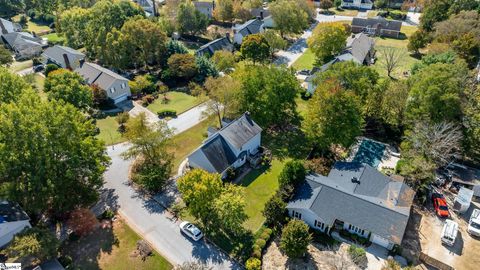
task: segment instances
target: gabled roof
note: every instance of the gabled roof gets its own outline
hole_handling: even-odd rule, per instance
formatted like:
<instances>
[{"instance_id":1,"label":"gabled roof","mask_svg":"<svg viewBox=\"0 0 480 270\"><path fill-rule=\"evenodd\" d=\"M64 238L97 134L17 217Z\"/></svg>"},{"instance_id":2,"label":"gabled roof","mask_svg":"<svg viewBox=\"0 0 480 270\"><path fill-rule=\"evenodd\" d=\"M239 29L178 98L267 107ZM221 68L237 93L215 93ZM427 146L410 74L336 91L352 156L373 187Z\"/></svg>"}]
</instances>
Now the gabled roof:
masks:
<instances>
[{"instance_id":1,"label":"gabled roof","mask_svg":"<svg viewBox=\"0 0 480 270\"><path fill-rule=\"evenodd\" d=\"M14 32L18 32L21 31L21 26L8 20L6 20L2 18L0 18L0 35L2 34L6 34Z\"/></svg>"},{"instance_id":2,"label":"gabled roof","mask_svg":"<svg viewBox=\"0 0 480 270\"><path fill-rule=\"evenodd\" d=\"M17 51L21 51L33 47L42 47L44 46L42 40L42 39L35 37L29 33L25 32L14 32L2 35L2 37L8 45Z\"/></svg>"},{"instance_id":3,"label":"gabled roof","mask_svg":"<svg viewBox=\"0 0 480 270\"><path fill-rule=\"evenodd\" d=\"M17 203L12 202L8 201L1 201L0 204L0 224L8 222L12 222L25 220L29 220L28 216Z\"/></svg>"},{"instance_id":4,"label":"gabled roof","mask_svg":"<svg viewBox=\"0 0 480 270\"><path fill-rule=\"evenodd\" d=\"M352 22L352 26L367 27L375 27L379 26L383 29L400 32L402 24L402 22L400 21L392 20L388 20L382 17L378 16L377 17L371 18L359 18L357 17L353 18Z\"/></svg>"},{"instance_id":5,"label":"gabled roof","mask_svg":"<svg viewBox=\"0 0 480 270\"><path fill-rule=\"evenodd\" d=\"M353 58L347 60L353 60L362 65L367 55L373 48L375 44L374 39L370 37L364 33L358 33L360 34L353 35L348 38L347 41L346 51L344 53L350 54ZM340 55L341 60L345 61L348 59L343 59Z\"/></svg>"},{"instance_id":6,"label":"gabled roof","mask_svg":"<svg viewBox=\"0 0 480 270\"><path fill-rule=\"evenodd\" d=\"M84 59L86 55L72 48L63 46L55 45L55 46L47 48L43 53L42 55L47 58L61 66L65 67L66 65L65 61L64 54L66 54L72 65L76 59Z\"/></svg>"},{"instance_id":7,"label":"gabled roof","mask_svg":"<svg viewBox=\"0 0 480 270\"><path fill-rule=\"evenodd\" d=\"M94 84L104 90L108 90L115 81L119 80L127 82L129 81L127 79L114 72L100 66L96 64L88 62L86 62L80 67L74 71L80 74L85 80L88 85Z\"/></svg>"},{"instance_id":8,"label":"gabled roof","mask_svg":"<svg viewBox=\"0 0 480 270\"><path fill-rule=\"evenodd\" d=\"M257 18L250 20L241 25L234 27L234 29L244 37L251 34L255 34L260 33L260 30L263 24L263 22Z\"/></svg>"},{"instance_id":9,"label":"gabled roof","mask_svg":"<svg viewBox=\"0 0 480 270\"><path fill-rule=\"evenodd\" d=\"M252 8L250 11L250 12L252 15L252 17L259 18L261 18L263 15L263 18L269 17L271 14L269 10L268 9L260 8Z\"/></svg>"},{"instance_id":10,"label":"gabled roof","mask_svg":"<svg viewBox=\"0 0 480 270\"><path fill-rule=\"evenodd\" d=\"M242 115L241 117L234 121L233 121L226 126L221 129L218 133L226 140L237 149L239 149L246 143L251 139L258 134L262 132L262 128L255 123L251 118L248 112Z\"/></svg>"},{"instance_id":11,"label":"gabled roof","mask_svg":"<svg viewBox=\"0 0 480 270\"><path fill-rule=\"evenodd\" d=\"M384 175L368 165L352 162L337 162L328 176L309 175L304 183L298 190L293 200L288 204L288 208L301 208L310 210L328 224L333 224L337 219L354 225L358 227L369 231L389 240L394 243L400 244L409 218L410 210L415 192L403 182L396 181Z\"/></svg>"},{"instance_id":12,"label":"gabled roof","mask_svg":"<svg viewBox=\"0 0 480 270\"><path fill-rule=\"evenodd\" d=\"M197 55L202 55L206 54L213 55L215 51L222 50L233 51L233 45L230 40L226 37L224 37L212 41L200 47L196 52Z\"/></svg>"},{"instance_id":13,"label":"gabled roof","mask_svg":"<svg viewBox=\"0 0 480 270\"><path fill-rule=\"evenodd\" d=\"M226 142L225 139L220 136L216 136L215 138L209 141L200 148L199 151L202 151L208 161L217 172L221 173L226 170L229 166L235 162L237 158Z\"/></svg>"}]
</instances>

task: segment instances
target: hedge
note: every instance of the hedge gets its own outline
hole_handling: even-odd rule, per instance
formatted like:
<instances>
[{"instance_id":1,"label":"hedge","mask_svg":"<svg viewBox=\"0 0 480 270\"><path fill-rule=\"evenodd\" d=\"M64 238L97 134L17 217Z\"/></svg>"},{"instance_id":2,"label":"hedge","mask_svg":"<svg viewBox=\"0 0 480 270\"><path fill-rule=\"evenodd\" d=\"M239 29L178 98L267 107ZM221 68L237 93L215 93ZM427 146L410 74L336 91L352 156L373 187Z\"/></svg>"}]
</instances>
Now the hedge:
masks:
<instances>
[{"instance_id":1,"label":"hedge","mask_svg":"<svg viewBox=\"0 0 480 270\"><path fill-rule=\"evenodd\" d=\"M158 112L158 117L162 118L167 117L175 117L177 116L177 112L175 110L167 109L163 109Z\"/></svg>"}]
</instances>

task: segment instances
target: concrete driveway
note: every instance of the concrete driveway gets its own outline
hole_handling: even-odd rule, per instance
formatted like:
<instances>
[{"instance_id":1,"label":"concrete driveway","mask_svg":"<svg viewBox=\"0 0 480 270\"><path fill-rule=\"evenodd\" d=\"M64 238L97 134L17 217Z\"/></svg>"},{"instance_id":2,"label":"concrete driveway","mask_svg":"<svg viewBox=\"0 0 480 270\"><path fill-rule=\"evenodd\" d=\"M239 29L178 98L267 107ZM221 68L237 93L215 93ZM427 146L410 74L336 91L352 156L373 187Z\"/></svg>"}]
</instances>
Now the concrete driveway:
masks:
<instances>
[{"instance_id":1,"label":"concrete driveway","mask_svg":"<svg viewBox=\"0 0 480 270\"><path fill-rule=\"evenodd\" d=\"M146 198L141 194L138 193L128 185L128 173L132 160L125 160L121 157L121 153L128 149L128 143L108 147L108 154L111 159L111 165L105 173L105 188L114 190L119 208L119 212L125 219L130 226L154 247L154 248L174 265L190 261L201 261L207 263L215 269L239 269L241 268L228 258L228 257L213 246L202 240L198 242L194 242L182 235L179 229L179 221L174 220L169 213L154 200Z\"/></svg>"}]
</instances>

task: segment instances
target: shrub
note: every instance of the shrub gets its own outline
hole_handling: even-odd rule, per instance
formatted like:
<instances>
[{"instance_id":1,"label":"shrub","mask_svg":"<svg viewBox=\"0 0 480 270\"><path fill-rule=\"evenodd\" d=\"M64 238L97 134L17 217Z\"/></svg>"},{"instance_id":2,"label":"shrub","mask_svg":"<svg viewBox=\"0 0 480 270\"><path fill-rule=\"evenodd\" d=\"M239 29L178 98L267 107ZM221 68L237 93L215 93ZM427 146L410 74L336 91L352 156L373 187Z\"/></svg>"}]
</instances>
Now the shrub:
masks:
<instances>
[{"instance_id":1,"label":"shrub","mask_svg":"<svg viewBox=\"0 0 480 270\"><path fill-rule=\"evenodd\" d=\"M280 185L280 187L284 187L288 185L291 185L295 187L299 184L303 182L305 179L306 171L303 162L299 160L291 160L286 163L280 175L278 180Z\"/></svg>"},{"instance_id":2,"label":"shrub","mask_svg":"<svg viewBox=\"0 0 480 270\"><path fill-rule=\"evenodd\" d=\"M65 256L58 257L60 258L58 260L62 266L67 269L69 269L69 266L73 263L73 259L69 255L65 255Z\"/></svg>"},{"instance_id":3,"label":"shrub","mask_svg":"<svg viewBox=\"0 0 480 270\"><path fill-rule=\"evenodd\" d=\"M173 165L170 158L167 160L159 160L153 163L149 163L141 161L137 162L132 168L132 181L137 184L143 189L148 192L157 192L162 190L167 182L170 176L172 169Z\"/></svg>"},{"instance_id":4,"label":"shrub","mask_svg":"<svg viewBox=\"0 0 480 270\"><path fill-rule=\"evenodd\" d=\"M328 175L329 171L333 164L334 159L323 157L318 157L320 158L315 158L308 160L305 162L305 166L308 170L325 176Z\"/></svg>"},{"instance_id":5,"label":"shrub","mask_svg":"<svg viewBox=\"0 0 480 270\"><path fill-rule=\"evenodd\" d=\"M301 220L293 219L283 228L282 233L280 245L281 248L288 256L293 258L303 256L307 251L308 246L312 239L312 236L309 232L309 227Z\"/></svg>"},{"instance_id":6,"label":"shrub","mask_svg":"<svg viewBox=\"0 0 480 270\"><path fill-rule=\"evenodd\" d=\"M255 243L259 246L260 249L263 249L265 247L266 243L266 241L262 239L257 239Z\"/></svg>"},{"instance_id":7,"label":"shrub","mask_svg":"<svg viewBox=\"0 0 480 270\"><path fill-rule=\"evenodd\" d=\"M260 259L262 254L261 255L261 250L259 249L254 249L252 253L252 257L255 258L256 258Z\"/></svg>"},{"instance_id":8,"label":"shrub","mask_svg":"<svg viewBox=\"0 0 480 270\"><path fill-rule=\"evenodd\" d=\"M352 260L356 265L360 265L364 263L367 259L366 257L366 253L364 249L360 247L354 246L356 245L351 245L348 250L348 253Z\"/></svg>"},{"instance_id":9,"label":"shrub","mask_svg":"<svg viewBox=\"0 0 480 270\"><path fill-rule=\"evenodd\" d=\"M77 236L83 236L89 233L95 229L98 223L98 221L94 213L90 210L86 208L81 208L73 211L72 212L67 222L68 225Z\"/></svg>"},{"instance_id":10,"label":"shrub","mask_svg":"<svg viewBox=\"0 0 480 270\"><path fill-rule=\"evenodd\" d=\"M282 199L282 197L277 194L273 196L267 201L267 202L264 207L263 214L266 219L266 224L270 225L277 226L283 223L285 219L286 213L286 204Z\"/></svg>"},{"instance_id":11,"label":"shrub","mask_svg":"<svg viewBox=\"0 0 480 270\"><path fill-rule=\"evenodd\" d=\"M31 256L31 257L42 261L43 260L49 259L57 256L57 251L59 246L59 242L57 238L47 229L37 227L25 229L23 231L15 235L15 236L8 246L5 251L8 257L20 257Z\"/></svg>"},{"instance_id":12,"label":"shrub","mask_svg":"<svg viewBox=\"0 0 480 270\"><path fill-rule=\"evenodd\" d=\"M260 238L266 241L268 241L270 238L272 230L268 228L264 230L261 235Z\"/></svg>"},{"instance_id":13,"label":"shrub","mask_svg":"<svg viewBox=\"0 0 480 270\"><path fill-rule=\"evenodd\" d=\"M49 73L55 70L57 70L60 68L57 65L53 64L47 64L45 68L44 74L48 77Z\"/></svg>"},{"instance_id":14,"label":"shrub","mask_svg":"<svg viewBox=\"0 0 480 270\"><path fill-rule=\"evenodd\" d=\"M176 117L177 114L175 110L167 109L162 109L164 110L160 110L157 114L159 115L157 116L161 118L168 117Z\"/></svg>"},{"instance_id":15,"label":"shrub","mask_svg":"<svg viewBox=\"0 0 480 270\"><path fill-rule=\"evenodd\" d=\"M249 258L246 263L246 269L249 270L260 270L261 268L261 261L257 258Z\"/></svg>"},{"instance_id":16,"label":"shrub","mask_svg":"<svg viewBox=\"0 0 480 270\"><path fill-rule=\"evenodd\" d=\"M102 218L105 219L111 219L115 216L115 212L110 209L108 209L102 214Z\"/></svg>"},{"instance_id":17,"label":"shrub","mask_svg":"<svg viewBox=\"0 0 480 270\"><path fill-rule=\"evenodd\" d=\"M155 99L153 95L149 94L147 95L146 95L142 98L142 102L144 106L146 106L154 102Z\"/></svg>"}]
</instances>

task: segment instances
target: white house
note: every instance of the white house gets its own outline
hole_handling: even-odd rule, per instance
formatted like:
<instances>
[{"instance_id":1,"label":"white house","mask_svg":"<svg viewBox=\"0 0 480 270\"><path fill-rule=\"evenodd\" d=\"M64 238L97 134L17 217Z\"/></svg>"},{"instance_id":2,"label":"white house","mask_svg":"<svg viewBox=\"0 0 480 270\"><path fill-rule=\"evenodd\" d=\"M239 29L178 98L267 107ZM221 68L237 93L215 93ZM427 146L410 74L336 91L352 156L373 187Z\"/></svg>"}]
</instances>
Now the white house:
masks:
<instances>
[{"instance_id":1,"label":"white house","mask_svg":"<svg viewBox=\"0 0 480 270\"><path fill-rule=\"evenodd\" d=\"M234 26L233 28L234 36L233 40L235 44L241 45L243 38L247 36L252 34L256 34L264 32L264 27L263 22L260 18L256 18L248 21L243 24Z\"/></svg>"},{"instance_id":2,"label":"white house","mask_svg":"<svg viewBox=\"0 0 480 270\"><path fill-rule=\"evenodd\" d=\"M365 9L369 10L373 8L373 2L369 0L342 0L341 6L342 8L361 9Z\"/></svg>"},{"instance_id":3,"label":"white house","mask_svg":"<svg viewBox=\"0 0 480 270\"><path fill-rule=\"evenodd\" d=\"M247 112L237 119L224 125L223 129L210 131L208 137L199 148L192 152L187 159L189 168L199 168L212 173L218 173L225 177L226 171L230 168L237 168L243 165L248 161L253 159L258 155L261 142L261 135L262 129L250 118L250 114Z\"/></svg>"},{"instance_id":4,"label":"white house","mask_svg":"<svg viewBox=\"0 0 480 270\"><path fill-rule=\"evenodd\" d=\"M373 243L389 249L401 244L408 221L415 192L402 181L398 181L386 176L369 165L353 162L337 162L332 169L327 177L319 175L309 175L304 183L297 191L294 198L287 206L288 212L291 217L303 220L307 224L314 229L330 234L341 230L345 230L362 237L367 238Z\"/></svg>"},{"instance_id":5,"label":"white house","mask_svg":"<svg viewBox=\"0 0 480 270\"><path fill-rule=\"evenodd\" d=\"M1 201L0 204L0 247L3 247L9 243L13 238L16 234L22 231L26 228L30 228L29 218L27 214L23 211L19 205L13 202L5 201Z\"/></svg>"}]
</instances>

